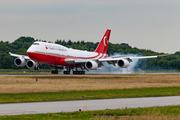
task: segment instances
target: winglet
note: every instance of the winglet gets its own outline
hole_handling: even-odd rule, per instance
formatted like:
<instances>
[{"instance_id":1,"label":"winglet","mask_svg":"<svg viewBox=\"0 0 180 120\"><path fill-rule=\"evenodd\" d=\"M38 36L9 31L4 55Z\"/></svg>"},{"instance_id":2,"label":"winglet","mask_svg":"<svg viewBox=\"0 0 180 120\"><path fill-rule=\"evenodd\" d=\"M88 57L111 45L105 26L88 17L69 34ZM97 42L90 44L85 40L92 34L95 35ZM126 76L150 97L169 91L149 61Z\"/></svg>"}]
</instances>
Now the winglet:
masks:
<instances>
[{"instance_id":1,"label":"winglet","mask_svg":"<svg viewBox=\"0 0 180 120\"><path fill-rule=\"evenodd\" d=\"M107 29L101 41L94 52L101 53L106 53L107 51L109 41L111 30L109 29Z\"/></svg>"}]
</instances>

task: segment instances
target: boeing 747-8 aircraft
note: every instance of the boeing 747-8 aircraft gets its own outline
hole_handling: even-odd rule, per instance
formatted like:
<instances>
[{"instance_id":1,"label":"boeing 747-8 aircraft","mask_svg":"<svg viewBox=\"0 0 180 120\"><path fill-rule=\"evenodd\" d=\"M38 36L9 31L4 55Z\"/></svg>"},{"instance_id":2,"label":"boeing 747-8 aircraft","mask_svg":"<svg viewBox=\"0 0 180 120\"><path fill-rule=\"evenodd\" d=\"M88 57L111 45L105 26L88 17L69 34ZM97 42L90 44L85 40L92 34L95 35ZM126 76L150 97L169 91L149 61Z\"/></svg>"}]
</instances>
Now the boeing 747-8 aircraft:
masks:
<instances>
[{"instance_id":1,"label":"boeing 747-8 aircraft","mask_svg":"<svg viewBox=\"0 0 180 120\"><path fill-rule=\"evenodd\" d=\"M157 58L158 56L159 55L153 56L144 56L140 57L130 56L123 56L109 57L107 53L108 46L110 35L111 30L107 29L102 39L94 52L90 52L86 51L78 50L66 47L58 44L42 42L35 42L31 45L27 51L27 56L10 53L11 56L17 57L14 61L15 65L18 66L27 66L27 68L32 69L38 70L39 68L39 64L41 63L48 64L55 67L55 69L51 71L53 75L54 74L58 74L58 68L66 67L66 71L64 71L64 74L70 74L71 69L72 70L74 75L75 74L85 74L85 70L95 70L100 67L103 66L102 62L106 62L109 64L117 65L122 68L127 68L132 60L135 59L153 58Z\"/></svg>"}]
</instances>

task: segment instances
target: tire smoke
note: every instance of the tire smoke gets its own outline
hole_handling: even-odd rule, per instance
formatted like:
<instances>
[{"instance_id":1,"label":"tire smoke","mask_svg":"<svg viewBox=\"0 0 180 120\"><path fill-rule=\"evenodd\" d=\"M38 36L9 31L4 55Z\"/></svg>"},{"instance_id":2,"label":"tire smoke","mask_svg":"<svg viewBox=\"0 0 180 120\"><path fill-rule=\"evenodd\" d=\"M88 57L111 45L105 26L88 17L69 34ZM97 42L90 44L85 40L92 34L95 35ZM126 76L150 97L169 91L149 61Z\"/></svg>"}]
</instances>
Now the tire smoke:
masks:
<instances>
[{"instance_id":1,"label":"tire smoke","mask_svg":"<svg viewBox=\"0 0 180 120\"><path fill-rule=\"evenodd\" d=\"M100 67L97 71L97 75L98 73L103 74L131 74L135 73L135 69L136 71L140 71L142 73L143 71L138 67L138 63L139 59L133 59L131 63L130 61L130 65L126 68L120 68L116 63L116 66L115 66L111 64L109 64L106 62L103 63L104 66ZM134 56L136 57L140 55L130 54L123 54L115 53L117 54L110 55L110 57L121 56L127 56L125 55L130 56Z\"/></svg>"}]
</instances>

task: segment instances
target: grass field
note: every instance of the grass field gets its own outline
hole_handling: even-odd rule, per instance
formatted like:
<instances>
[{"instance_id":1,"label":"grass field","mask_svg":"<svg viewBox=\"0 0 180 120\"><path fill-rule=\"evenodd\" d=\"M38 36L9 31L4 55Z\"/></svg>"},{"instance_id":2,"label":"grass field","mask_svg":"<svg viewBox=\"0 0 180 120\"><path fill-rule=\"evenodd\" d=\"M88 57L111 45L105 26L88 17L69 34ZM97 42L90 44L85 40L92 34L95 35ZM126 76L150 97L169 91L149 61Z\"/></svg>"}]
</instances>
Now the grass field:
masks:
<instances>
[{"instance_id":1,"label":"grass field","mask_svg":"<svg viewBox=\"0 0 180 120\"><path fill-rule=\"evenodd\" d=\"M65 113L58 113L54 114L50 113L44 114L26 115L8 116L0 116L0 119L3 120L18 120L22 119L29 120L58 120L67 119L90 120L176 120L180 119L180 106L167 106L165 107L154 107L146 108L128 109L122 109L110 110L92 111L79 112Z\"/></svg>"},{"instance_id":2,"label":"grass field","mask_svg":"<svg viewBox=\"0 0 180 120\"><path fill-rule=\"evenodd\" d=\"M112 90L131 89L147 88L168 87L180 87L180 75L82 75L51 75L44 75L40 76L35 75L33 76L0 76L0 93L29 93L50 92L57 92L74 91L95 90Z\"/></svg>"},{"instance_id":3,"label":"grass field","mask_svg":"<svg viewBox=\"0 0 180 120\"><path fill-rule=\"evenodd\" d=\"M148 97L167 96L173 96L180 95L180 88L178 87L166 87L162 88L150 88L132 89L114 90L100 90L82 91L77 91L59 92L52 92L34 93L27 93L9 94L0 94L0 103L10 103L17 102L15 103L22 102L28 102L47 101L55 101L72 100L76 100L95 99L99 99L118 98L123 98L142 97Z\"/></svg>"},{"instance_id":4,"label":"grass field","mask_svg":"<svg viewBox=\"0 0 180 120\"><path fill-rule=\"evenodd\" d=\"M31 75L23 76L0 76L0 103L19 102L49 101L62 100L69 100L90 99L113 98L141 97L161 96L165 96L180 95L180 75L163 75L165 74L157 75L140 75L135 75L74 75ZM61 113L53 114L49 113L45 114L27 115L9 116L0 116L0 119L4 119L17 120L21 119L34 120L40 120L51 119L55 120L64 119L84 119L97 120L101 119L110 120L114 120L118 119L123 120L125 119L130 120L137 120L141 119L150 120L175 120L180 119L180 106L167 106L165 107L142 108L132 109L120 109L114 110L92 111L79 112L67 113Z\"/></svg>"},{"instance_id":5,"label":"grass field","mask_svg":"<svg viewBox=\"0 0 180 120\"><path fill-rule=\"evenodd\" d=\"M180 75L81 75L41 75L36 75L32 76L0 76L0 103L19 102L23 102L46 101L69 100L92 99L115 98L140 97L163 96L167 96L180 95Z\"/></svg>"}]
</instances>

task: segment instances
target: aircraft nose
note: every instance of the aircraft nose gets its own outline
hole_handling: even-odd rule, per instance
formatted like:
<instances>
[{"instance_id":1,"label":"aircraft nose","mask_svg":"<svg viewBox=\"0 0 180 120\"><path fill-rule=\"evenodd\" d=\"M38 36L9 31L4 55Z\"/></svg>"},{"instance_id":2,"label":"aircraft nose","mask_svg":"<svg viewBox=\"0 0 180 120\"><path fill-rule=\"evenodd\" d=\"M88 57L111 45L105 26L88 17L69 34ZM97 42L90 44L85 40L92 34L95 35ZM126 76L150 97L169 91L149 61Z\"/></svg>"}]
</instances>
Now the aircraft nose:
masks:
<instances>
[{"instance_id":1,"label":"aircraft nose","mask_svg":"<svg viewBox=\"0 0 180 120\"><path fill-rule=\"evenodd\" d=\"M30 46L27 51L28 52L34 52L33 46Z\"/></svg>"}]
</instances>

